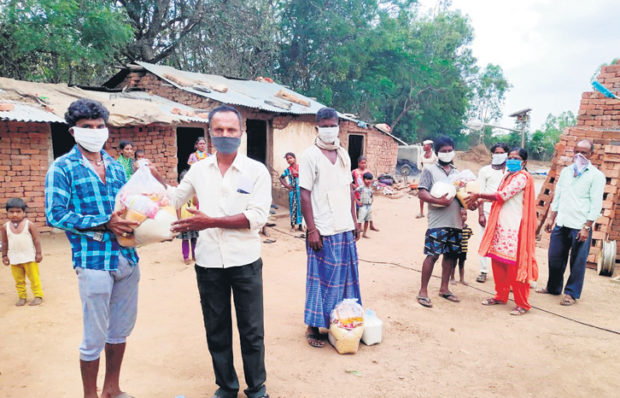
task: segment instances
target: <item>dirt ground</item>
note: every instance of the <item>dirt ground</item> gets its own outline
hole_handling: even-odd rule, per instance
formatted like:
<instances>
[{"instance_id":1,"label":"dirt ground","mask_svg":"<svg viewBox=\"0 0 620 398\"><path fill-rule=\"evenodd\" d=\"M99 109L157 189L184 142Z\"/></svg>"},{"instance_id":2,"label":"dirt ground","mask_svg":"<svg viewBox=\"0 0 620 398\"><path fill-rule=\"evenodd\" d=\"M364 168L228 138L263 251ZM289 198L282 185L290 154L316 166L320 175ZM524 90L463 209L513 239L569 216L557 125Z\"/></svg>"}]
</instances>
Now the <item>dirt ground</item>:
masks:
<instances>
[{"instance_id":1,"label":"dirt ground","mask_svg":"<svg viewBox=\"0 0 620 398\"><path fill-rule=\"evenodd\" d=\"M418 206L418 198L409 195L396 199L378 196L374 206L375 221L381 229L358 243L360 276L364 306L373 309L384 322L382 344L360 347L358 354L341 356L330 345L322 349L311 348L305 341L303 318L306 260L303 239L288 235L288 218L279 218L271 232L277 243L263 245L266 340L267 388L272 397L429 397L452 396L477 397L616 397L620 388L618 365L620 336L575 321L620 331L620 285L588 269L582 299L573 307L560 307L558 297L531 294L532 312L520 317L509 316L511 305L484 307L479 303L493 292L493 280L481 285L474 281L478 268L476 249L480 236L475 226L465 273L470 286L457 285L452 289L463 301L457 305L438 297L439 279L431 279L429 291L435 307L427 310L414 301L419 287L426 219L414 219ZM128 342L121 380L124 389L139 398L210 397L216 388L206 342L193 267L182 264L180 240L140 248L142 274L138 322ZM40 397L79 397L82 392L77 353L81 337L81 310L76 276L71 267L69 246L63 233L43 237L44 260L40 266L45 297L41 307L15 307L16 295L9 269L0 271L0 396L7 398ZM537 251L542 281L547 281L546 250ZM238 338L235 333L235 359L243 390L244 386ZM471 212L470 225L475 225L476 215ZM439 275L441 268L437 265L434 274Z\"/></svg>"}]
</instances>

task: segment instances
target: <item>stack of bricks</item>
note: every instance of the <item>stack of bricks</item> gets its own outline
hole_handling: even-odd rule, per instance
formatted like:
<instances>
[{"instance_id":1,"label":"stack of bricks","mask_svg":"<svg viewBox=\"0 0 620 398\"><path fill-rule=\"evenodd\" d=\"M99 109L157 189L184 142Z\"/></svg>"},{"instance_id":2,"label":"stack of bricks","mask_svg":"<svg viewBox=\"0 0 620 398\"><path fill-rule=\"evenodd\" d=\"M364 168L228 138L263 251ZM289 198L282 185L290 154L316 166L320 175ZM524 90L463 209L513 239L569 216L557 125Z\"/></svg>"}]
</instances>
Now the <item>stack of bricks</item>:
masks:
<instances>
[{"instance_id":1,"label":"stack of bricks","mask_svg":"<svg viewBox=\"0 0 620 398\"><path fill-rule=\"evenodd\" d=\"M608 98L596 91L583 93L577 120L577 125L566 130L556 145L552 165L546 180L537 198L537 211L539 226L542 236L538 243L539 247L547 248L549 244L549 235L543 229L560 171L565 167L573 163L574 147L580 140L587 139L594 143L594 152L590 160L592 164L602 171L606 178L606 184L603 197L603 205L602 216L596 220L593 227L591 249L588 258L588 267L596 268L603 241L608 240L614 240L620 242L620 99ZM597 81L620 97L620 62L602 68ZM618 247L617 259L620 259L620 243Z\"/></svg>"}]
</instances>

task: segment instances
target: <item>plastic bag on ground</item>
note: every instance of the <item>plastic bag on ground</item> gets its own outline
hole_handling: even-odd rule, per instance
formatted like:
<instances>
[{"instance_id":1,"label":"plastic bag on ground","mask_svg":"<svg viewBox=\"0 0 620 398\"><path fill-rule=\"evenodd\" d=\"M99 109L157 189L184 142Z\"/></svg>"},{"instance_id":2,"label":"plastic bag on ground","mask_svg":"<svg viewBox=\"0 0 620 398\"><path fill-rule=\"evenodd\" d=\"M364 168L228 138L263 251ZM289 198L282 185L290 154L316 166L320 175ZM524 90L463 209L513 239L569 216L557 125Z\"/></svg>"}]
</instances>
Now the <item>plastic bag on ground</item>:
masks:
<instances>
[{"instance_id":1,"label":"plastic bag on ground","mask_svg":"<svg viewBox=\"0 0 620 398\"><path fill-rule=\"evenodd\" d=\"M172 222L177 220L176 210L170 205L170 200L164 187L152 174L148 167L139 167L118 193L115 202L115 210L126 209L123 218L141 223L134 231L133 235L127 237L117 236L119 244L126 247L134 247L172 239L174 236L170 230Z\"/></svg>"},{"instance_id":2,"label":"plastic bag on ground","mask_svg":"<svg viewBox=\"0 0 620 398\"><path fill-rule=\"evenodd\" d=\"M357 301L357 299L344 299L333 309L330 315L330 325L328 338L330 342L336 349L339 354L351 354L356 353L359 347L359 343L364 330L364 314L362 306Z\"/></svg>"}]
</instances>

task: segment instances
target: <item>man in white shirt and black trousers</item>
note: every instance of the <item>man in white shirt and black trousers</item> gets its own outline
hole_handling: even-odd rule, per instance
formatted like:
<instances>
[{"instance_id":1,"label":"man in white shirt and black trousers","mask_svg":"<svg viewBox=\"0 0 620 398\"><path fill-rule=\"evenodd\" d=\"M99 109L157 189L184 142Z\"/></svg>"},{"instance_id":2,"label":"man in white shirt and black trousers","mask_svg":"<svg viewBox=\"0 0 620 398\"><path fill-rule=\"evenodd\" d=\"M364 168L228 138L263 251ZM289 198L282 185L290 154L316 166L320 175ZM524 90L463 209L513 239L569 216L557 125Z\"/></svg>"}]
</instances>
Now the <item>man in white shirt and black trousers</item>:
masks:
<instances>
[{"instance_id":1,"label":"man in white shirt and black trousers","mask_svg":"<svg viewBox=\"0 0 620 398\"><path fill-rule=\"evenodd\" d=\"M233 363L232 339L231 290L233 294L246 383L248 387L244 391L248 398L268 398L265 385L263 299L261 244L259 232L267 220L271 203L271 178L264 165L237 152L243 132L242 117L234 107L221 106L212 110L209 116L210 135L217 154L193 164L178 186L171 189L173 205L178 208L196 194L201 210L189 210L195 216L176 221L173 225L173 232L178 233L190 230L199 230L199 237L197 243L195 268L202 308L208 346L212 359L216 382L219 387L213 398L236 398L240 386Z\"/></svg>"}]
</instances>

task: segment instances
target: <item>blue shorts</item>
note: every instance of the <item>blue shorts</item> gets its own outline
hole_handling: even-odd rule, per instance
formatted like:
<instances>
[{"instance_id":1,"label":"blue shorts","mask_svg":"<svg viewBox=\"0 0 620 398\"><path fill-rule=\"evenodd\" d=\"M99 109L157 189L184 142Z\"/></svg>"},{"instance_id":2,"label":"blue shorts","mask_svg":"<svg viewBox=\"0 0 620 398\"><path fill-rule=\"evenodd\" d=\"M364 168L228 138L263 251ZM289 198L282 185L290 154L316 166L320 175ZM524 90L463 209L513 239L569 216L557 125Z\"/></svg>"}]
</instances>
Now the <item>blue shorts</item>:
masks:
<instances>
[{"instance_id":1,"label":"blue shorts","mask_svg":"<svg viewBox=\"0 0 620 398\"><path fill-rule=\"evenodd\" d=\"M122 254L119 258L118 270L114 271L95 270L77 267L78 282L83 311L83 338L80 347L80 360L91 361L98 359L106 343L115 344L124 343L134 327L137 315L138 287L140 272L138 264L132 266Z\"/></svg>"},{"instance_id":2,"label":"blue shorts","mask_svg":"<svg viewBox=\"0 0 620 398\"><path fill-rule=\"evenodd\" d=\"M425 236L425 242L424 253L425 255L436 256L442 255L457 256L461 253L462 230L455 228L435 228L431 229L427 229Z\"/></svg>"}]
</instances>

